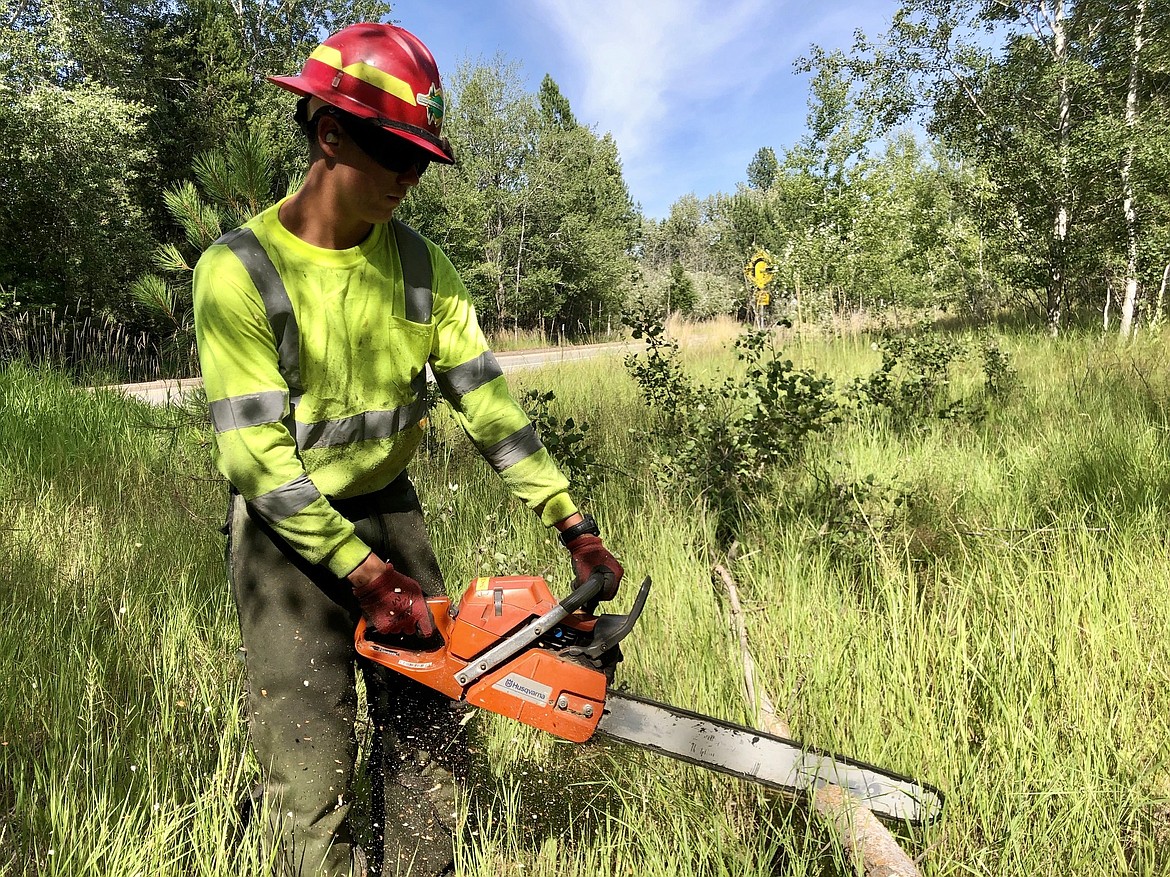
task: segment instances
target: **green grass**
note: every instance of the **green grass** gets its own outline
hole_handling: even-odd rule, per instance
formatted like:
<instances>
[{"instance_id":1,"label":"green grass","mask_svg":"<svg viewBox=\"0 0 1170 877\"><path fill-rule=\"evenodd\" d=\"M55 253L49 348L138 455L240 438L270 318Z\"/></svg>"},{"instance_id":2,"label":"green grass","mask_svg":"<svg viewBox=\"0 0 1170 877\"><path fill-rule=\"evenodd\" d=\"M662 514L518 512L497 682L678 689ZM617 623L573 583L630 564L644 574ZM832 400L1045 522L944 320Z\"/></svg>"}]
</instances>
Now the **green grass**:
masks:
<instances>
[{"instance_id":1,"label":"green grass","mask_svg":"<svg viewBox=\"0 0 1170 877\"><path fill-rule=\"evenodd\" d=\"M924 423L896 429L878 417L843 425L815 439L801 459L749 503L734 564L761 681L802 740L926 779L947 792L947 814L936 826L898 832L903 846L930 875L1170 875L1170 610L1166 513L1170 491L1168 348L1150 341L1123 351L1085 338L1057 341L1020 336L1002 339L1021 378L1016 393L979 423ZM0 697L0 875L265 874L257 837L234 837L232 806L257 778L241 716L242 671L222 560L225 491L207 462L208 430L198 420L75 388L53 372L13 366L0 373L0 546L9 576L1 595L0 661L9 679ZM802 810L741 783L611 744L573 746L498 717L481 713L473 724L478 779L468 793L459 868L465 875L847 875L853 869L824 830ZM701 502L653 477L648 415L622 368L597 361L519 375L515 387L552 387L557 413L588 421L603 467L590 504L628 570L621 611L645 574L655 581L648 610L627 644L618 679L635 692L740 722L751 718L725 601L710 579L714 525ZM453 595L479 574L540 573L562 594L571 571L562 548L501 486L440 411L414 473ZM848 376L863 374L878 361L867 340L794 336L785 347L798 364ZM730 354L695 342L684 346L684 360L704 376L729 373Z\"/></svg>"}]
</instances>

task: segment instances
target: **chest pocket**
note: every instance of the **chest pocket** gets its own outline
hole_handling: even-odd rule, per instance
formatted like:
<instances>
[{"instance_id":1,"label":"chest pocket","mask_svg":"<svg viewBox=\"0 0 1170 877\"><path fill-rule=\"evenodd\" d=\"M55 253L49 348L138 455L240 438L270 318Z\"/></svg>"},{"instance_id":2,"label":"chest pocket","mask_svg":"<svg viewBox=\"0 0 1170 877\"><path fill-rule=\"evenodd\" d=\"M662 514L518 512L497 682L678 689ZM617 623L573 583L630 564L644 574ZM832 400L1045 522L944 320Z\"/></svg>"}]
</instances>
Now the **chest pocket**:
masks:
<instances>
[{"instance_id":1,"label":"chest pocket","mask_svg":"<svg viewBox=\"0 0 1170 877\"><path fill-rule=\"evenodd\" d=\"M295 313L283 281L268 255L251 229L240 227L224 235L214 243L226 245L240 260L261 297L276 343L280 371L293 397L301 394L299 334ZM433 272L429 249L421 236L398 220L393 220L393 229L402 267L405 292L406 320L412 323L424 324L430 321L433 305Z\"/></svg>"}]
</instances>

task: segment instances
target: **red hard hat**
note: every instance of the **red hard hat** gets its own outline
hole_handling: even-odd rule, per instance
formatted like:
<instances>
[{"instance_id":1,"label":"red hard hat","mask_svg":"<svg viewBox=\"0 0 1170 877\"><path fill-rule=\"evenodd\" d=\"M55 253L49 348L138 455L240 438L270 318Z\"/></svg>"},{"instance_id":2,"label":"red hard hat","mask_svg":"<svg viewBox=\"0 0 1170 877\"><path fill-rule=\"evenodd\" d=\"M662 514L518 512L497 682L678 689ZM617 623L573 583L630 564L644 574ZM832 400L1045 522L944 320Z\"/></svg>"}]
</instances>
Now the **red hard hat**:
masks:
<instances>
[{"instance_id":1,"label":"red hard hat","mask_svg":"<svg viewBox=\"0 0 1170 877\"><path fill-rule=\"evenodd\" d=\"M390 24L362 23L347 27L330 36L312 52L298 76L268 76L270 81L299 95L316 97L333 106L376 124L422 148L440 162L453 163L454 157L450 145L440 132L445 108L442 88L436 62L427 47L410 32Z\"/></svg>"}]
</instances>

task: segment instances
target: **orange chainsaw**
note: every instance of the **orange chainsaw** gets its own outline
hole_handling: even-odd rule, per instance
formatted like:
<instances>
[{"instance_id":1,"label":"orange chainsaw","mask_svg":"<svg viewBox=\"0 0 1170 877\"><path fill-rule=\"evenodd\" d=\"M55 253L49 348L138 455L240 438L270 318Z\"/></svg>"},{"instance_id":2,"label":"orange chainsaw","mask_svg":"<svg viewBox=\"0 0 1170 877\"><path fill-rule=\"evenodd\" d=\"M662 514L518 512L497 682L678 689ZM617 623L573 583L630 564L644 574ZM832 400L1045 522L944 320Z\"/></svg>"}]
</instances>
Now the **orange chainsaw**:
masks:
<instances>
[{"instance_id":1,"label":"orange chainsaw","mask_svg":"<svg viewBox=\"0 0 1170 877\"><path fill-rule=\"evenodd\" d=\"M939 789L886 770L777 736L609 688L614 668L621 659L619 643L629 634L646 604L651 579L644 580L628 615L593 615L603 581L594 575L558 603L543 578L518 576L474 579L455 608L448 597L426 598L438 631L427 641L367 638L365 619L360 620L355 635L356 650L363 656L455 699L495 712L579 744L597 734L802 798L827 783L846 789L879 816L912 824L927 823L942 814L943 796Z\"/></svg>"}]
</instances>

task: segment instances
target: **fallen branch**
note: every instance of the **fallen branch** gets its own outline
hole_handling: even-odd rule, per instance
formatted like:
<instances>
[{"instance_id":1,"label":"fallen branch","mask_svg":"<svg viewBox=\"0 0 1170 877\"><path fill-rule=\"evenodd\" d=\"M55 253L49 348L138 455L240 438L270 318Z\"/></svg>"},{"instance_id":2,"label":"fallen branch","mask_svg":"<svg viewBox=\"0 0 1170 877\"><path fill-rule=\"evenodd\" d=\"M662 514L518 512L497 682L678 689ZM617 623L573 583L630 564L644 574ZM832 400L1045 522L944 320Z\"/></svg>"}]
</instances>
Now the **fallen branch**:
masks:
<instances>
[{"instance_id":1,"label":"fallen branch","mask_svg":"<svg viewBox=\"0 0 1170 877\"><path fill-rule=\"evenodd\" d=\"M860 863L866 877L922 877L919 869L899 846L887 829L864 803L840 787L826 784L815 791L812 797L812 808L831 829L846 852ZM756 679L755 663L750 650L743 610L734 578L724 565L716 563L713 569L725 587L729 598L730 612L740 645L748 700L755 712L755 726L776 736L793 739L785 717L777 713L768 693Z\"/></svg>"}]
</instances>

